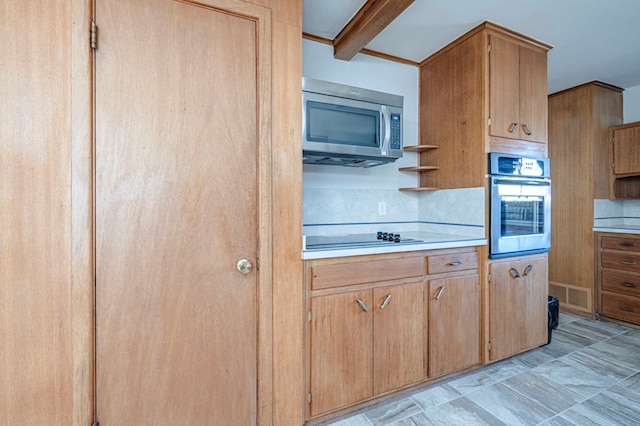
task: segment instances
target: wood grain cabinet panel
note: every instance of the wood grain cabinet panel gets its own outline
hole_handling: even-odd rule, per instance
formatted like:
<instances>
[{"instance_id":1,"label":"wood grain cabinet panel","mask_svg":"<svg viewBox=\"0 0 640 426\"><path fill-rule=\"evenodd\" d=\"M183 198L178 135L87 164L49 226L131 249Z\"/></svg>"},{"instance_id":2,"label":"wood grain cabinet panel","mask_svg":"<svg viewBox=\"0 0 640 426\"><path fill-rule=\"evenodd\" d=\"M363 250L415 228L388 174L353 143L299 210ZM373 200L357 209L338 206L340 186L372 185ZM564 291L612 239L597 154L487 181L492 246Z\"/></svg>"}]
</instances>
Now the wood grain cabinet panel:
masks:
<instances>
[{"instance_id":1,"label":"wood grain cabinet panel","mask_svg":"<svg viewBox=\"0 0 640 426\"><path fill-rule=\"evenodd\" d=\"M470 275L457 276L444 278L429 279L427 286L429 336L428 357L428 374L430 378L438 377L476 365L480 363L480 350L481 346L479 321L480 317L480 291L477 270Z\"/></svg>"},{"instance_id":2,"label":"wood grain cabinet panel","mask_svg":"<svg viewBox=\"0 0 640 426\"><path fill-rule=\"evenodd\" d=\"M513 355L546 343L547 339L547 315L548 264L546 255L540 257L522 258L511 258L490 263L489 270L491 278L489 289L489 321L490 359L493 361Z\"/></svg>"},{"instance_id":3,"label":"wood grain cabinet panel","mask_svg":"<svg viewBox=\"0 0 640 426\"><path fill-rule=\"evenodd\" d=\"M313 416L369 398L373 393L373 377L371 373L373 366L373 296L370 290L316 297L311 300L313 316L311 327L311 379L310 386L312 398L311 407L311 415Z\"/></svg>"},{"instance_id":4,"label":"wood grain cabinet panel","mask_svg":"<svg viewBox=\"0 0 640 426\"><path fill-rule=\"evenodd\" d=\"M379 394L421 381L424 377L424 361L423 357L424 343L424 290L422 280L415 283L374 289L374 342L374 394Z\"/></svg>"},{"instance_id":5,"label":"wood grain cabinet panel","mask_svg":"<svg viewBox=\"0 0 640 426\"><path fill-rule=\"evenodd\" d=\"M499 137L518 140L543 143L547 143L547 97L546 90L540 90L547 87L547 67L546 52L540 52L497 36L490 36L490 100L491 118L490 135Z\"/></svg>"}]
</instances>

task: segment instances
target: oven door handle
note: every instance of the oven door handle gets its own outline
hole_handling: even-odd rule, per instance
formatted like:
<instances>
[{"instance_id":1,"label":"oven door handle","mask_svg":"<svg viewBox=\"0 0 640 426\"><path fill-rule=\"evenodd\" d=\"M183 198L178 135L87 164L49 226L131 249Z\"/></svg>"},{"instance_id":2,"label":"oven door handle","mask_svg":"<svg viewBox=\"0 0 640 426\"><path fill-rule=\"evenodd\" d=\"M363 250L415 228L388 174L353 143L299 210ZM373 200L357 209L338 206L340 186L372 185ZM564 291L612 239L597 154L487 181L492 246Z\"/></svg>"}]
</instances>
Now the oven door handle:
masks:
<instances>
[{"instance_id":1,"label":"oven door handle","mask_svg":"<svg viewBox=\"0 0 640 426\"><path fill-rule=\"evenodd\" d=\"M503 179L495 178L493 182L498 185L512 185L519 186L523 185L536 186L550 186L551 182L547 179L533 180L529 180Z\"/></svg>"}]
</instances>

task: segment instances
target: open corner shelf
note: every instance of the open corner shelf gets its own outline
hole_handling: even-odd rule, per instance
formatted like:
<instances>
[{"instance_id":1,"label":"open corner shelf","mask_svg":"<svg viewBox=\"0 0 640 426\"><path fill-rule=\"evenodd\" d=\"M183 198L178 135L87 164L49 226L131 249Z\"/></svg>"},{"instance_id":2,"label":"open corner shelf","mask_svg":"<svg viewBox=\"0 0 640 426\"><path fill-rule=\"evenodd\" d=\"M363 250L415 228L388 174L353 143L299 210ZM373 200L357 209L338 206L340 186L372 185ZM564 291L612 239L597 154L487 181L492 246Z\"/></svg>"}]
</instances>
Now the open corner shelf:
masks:
<instances>
[{"instance_id":1,"label":"open corner shelf","mask_svg":"<svg viewBox=\"0 0 640 426\"><path fill-rule=\"evenodd\" d=\"M439 166L417 165L419 166L403 167L399 168L399 171L412 172L418 172L418 173L434 171L439 169ZM403 147L405 151L417 152L422 152L439 148L439 145L416 145L412 146ZM436 187L417 187L415 188L399 188L400 191L412 192L429 191L435 191L440 189Z\"/></svg>"}]
</instances>

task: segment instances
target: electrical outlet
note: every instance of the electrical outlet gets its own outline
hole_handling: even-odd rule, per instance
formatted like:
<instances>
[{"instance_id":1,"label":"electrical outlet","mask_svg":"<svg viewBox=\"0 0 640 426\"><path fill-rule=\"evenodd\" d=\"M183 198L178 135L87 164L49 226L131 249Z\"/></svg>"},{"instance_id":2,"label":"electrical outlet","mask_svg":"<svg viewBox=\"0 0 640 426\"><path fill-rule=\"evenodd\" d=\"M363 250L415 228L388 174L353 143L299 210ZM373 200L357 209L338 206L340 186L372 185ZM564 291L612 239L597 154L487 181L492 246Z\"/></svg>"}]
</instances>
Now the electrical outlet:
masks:
<instances>
[{"instance_id":1,"label":"electrical outlet","mask_svg":"<svg viewBox=\"0 0 640 426\"><path fill-rule=\"evenodd\" d=\"M386 214L386 203L384 202L379 202L378 205L378 212L380 216L385 216Z\"/></svg>"}]
</instances>

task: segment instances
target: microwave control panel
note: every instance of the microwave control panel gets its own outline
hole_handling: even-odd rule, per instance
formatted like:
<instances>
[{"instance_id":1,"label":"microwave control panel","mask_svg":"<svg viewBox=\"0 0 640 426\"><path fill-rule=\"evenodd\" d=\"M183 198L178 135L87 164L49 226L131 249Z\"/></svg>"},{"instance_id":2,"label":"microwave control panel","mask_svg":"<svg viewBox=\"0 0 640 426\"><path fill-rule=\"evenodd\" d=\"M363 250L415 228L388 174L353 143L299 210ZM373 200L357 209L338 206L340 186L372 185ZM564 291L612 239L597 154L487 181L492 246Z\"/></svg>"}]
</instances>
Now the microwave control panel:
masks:
<instances>
[{"instance_id":1,"label":"microwave control panel","mask_svg":"<svg viewBox=\"0 0 640 426\"><path fill-rule=\"evenodd\" d=\"M401 132L401 114L390 114L390 148L399 150L402 149Z\"/></svg>"}]
</instances>

